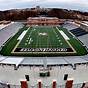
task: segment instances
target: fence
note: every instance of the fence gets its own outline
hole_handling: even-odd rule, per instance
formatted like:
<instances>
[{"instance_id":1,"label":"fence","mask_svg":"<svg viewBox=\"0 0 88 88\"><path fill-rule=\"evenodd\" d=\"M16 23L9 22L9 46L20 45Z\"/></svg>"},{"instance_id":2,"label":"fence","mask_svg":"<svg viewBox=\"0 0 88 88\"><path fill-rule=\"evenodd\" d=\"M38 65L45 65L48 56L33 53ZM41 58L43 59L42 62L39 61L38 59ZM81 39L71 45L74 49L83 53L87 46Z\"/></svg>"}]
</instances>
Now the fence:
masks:
<instances>
[{"instance_id":1,"label":"fence","mask_svg":"<svg viewBox=\"0 0 88 88\"><path fill-rule=\"evenodd\" d=\"M0 83L0 88L21 88L21 85L13 85L11 84L7 85L9 84ZM71 88L81 88L83 84L84 83L80 83L78 84L73 84L73 87ZM52 84L47 86L47 85L42 84L42 88L52 88ZM38 85L37 84L33 86L31 85L27 87L29 88L38 88ZM57 84L56 88L65 88L65 85L59 85ZM88 88L88 87L82 87L84 88Z\"/></svg>"},{"instance_id":2,"label":"fence","mask_svg":"<svg viewBox=\"0 0 88 88\"><path fill-rule=\"evenodd\" d=\"M10 84L0 83L0 88L21 88L21 86L19 85L14 85Z\"/></svg>"}]
</instances>

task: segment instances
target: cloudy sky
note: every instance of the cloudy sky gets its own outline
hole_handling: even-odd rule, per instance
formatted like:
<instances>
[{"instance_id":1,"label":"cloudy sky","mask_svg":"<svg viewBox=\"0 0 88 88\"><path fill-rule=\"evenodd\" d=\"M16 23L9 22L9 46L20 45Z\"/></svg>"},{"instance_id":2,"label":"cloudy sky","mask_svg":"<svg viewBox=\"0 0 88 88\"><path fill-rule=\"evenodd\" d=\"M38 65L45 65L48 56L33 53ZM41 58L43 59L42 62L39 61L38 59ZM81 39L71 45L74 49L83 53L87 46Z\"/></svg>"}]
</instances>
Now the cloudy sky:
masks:
<instances>
[{"instance_id":1,"label":"cloudy sky","mask_svg":"<svg viewBox=\"0 0 88 88\"><path fill-rule=\"evenodd\" d=\"M57 8L62 8L73 9L83 11L87 11L88 13L88 0L0 0L0 10L12 9L19 8L27 8L34 7L38 5L42 7Z\"/></svg>"}]
</instances>

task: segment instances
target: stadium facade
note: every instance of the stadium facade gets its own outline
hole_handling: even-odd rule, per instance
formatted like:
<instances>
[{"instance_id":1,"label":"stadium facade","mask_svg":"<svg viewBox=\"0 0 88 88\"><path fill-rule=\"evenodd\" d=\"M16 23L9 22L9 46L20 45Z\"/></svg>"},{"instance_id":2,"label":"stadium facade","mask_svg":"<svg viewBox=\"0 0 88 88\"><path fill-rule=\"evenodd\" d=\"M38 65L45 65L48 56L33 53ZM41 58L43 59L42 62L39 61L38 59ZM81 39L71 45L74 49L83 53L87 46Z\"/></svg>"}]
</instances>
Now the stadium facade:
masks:
<instances>
[{"instance_id":1,"label":"stadium facade","mask_svg":"<svg viewBox=\"0 0 88 88\"><path fill-rule=\"evenodd\" d=\"M27 20L27 25L30 25L28 26L32 25L36 25L45 26L43 25L47 26L46 25L50 26L48 25L53 26L58 25L63 23L64 22L56 17L29 17Z\"/></svg>"}]
</instances>

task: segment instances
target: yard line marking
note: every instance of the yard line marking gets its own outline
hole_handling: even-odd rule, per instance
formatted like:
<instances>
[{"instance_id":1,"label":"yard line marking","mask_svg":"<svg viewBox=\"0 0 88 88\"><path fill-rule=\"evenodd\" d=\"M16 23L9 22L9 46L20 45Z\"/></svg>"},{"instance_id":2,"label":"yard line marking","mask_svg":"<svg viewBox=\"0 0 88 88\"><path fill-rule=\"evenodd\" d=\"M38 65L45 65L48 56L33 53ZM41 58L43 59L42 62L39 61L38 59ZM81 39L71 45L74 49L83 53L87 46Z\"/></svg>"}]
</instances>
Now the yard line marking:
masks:
<instances>
[{"instance_id":1,"label":"yard line marking","mask_svg":"<svg viewBox=\"0 0 88 88\"><path fill-rule=\"evenodd\" d=\"M68 36L61 30L57 29L59 28L57 26L56 28L64 38L66 40L70 40Z\"/></svg>"},{"instance_id":2,"label":"yard line marking","mask_svg":"<svg viewBox=\"0 0 88 88\"><path fill-rule=\"evenodd\" d=\"M36 48L37 48L38 44L38 37L40 36L37 36ZM38 31L37 34L39 33Z\"/></svg>"},{"instance_id":3,"label":"yard line marking","mask_svg":"<svg viewBox=\"0 0 88 88\"><path fill-rule=\"evenodd\" d=\"M58 34L55 31L54 29L52 29L56 36L56 39ZM57 47L58 47L58 44L57 44ZM59 39L60 40L60 39ZM60 42L60 41L59 42Z\"/></svg>"},{"instance_id":4,"label":"yard line marking","mask_svg":"<svg viewBox=\"0 0 88 88\"><path fill-rule=\"evenodd\" d=\"M64 37L65 40L70 40L66 34L61 30L59 30L60 34Z\"/></svg>"},{"instance_id":5,"label":"yard line marking","mask_svg":"<svg viewBox=\"0 0 88 88\"><path fill-rule=\"evenodd\" d=\"M25 30L25 32L24 30L20 36L19 36L17 40L21 41L27 32L29 30Z\"/></svg>"},{"instance_id":6,"label":"yard line marking","mask_svg":"<svg viewBox=\"0 0 88 88\"><path fill-rule=\"evenodd\" d=\"M64 38L65 40L72 49L74 52L72 53L77 53L75 49L73 47L69 42L70 38L68 41L68 38ZM58 29L58 27L55 28L59 31L58 32L62 31ZM67 36L66 33L65 35ZM63 37L64 37L64 36L63 35Z\"/></svg>"},{"instance_id":7,"label":"yard line marking","mask_svg":"<svg viewBox=\"0 0 88 88\"><path fill-rule=\"evenodd\" d=\"M15 50L18 46L22 40L24 38L21 39L21 37L22 35L17 39L19 40L15 47L14 48L11 53L14 53ZM30 27L22 34L24 35L23 38L25 36L24 34L26 34L30 28Z\"/></svg>"},{"instance_id":8,"label":"yard line marking","mask_svg":"<svg viewBox=\"0 0 88 88\"><path fill-rule=\"evenodd\" d=\"M47 49L49 46L49 39L48 30L47 33Z\"/></svg>"}]
</instances>

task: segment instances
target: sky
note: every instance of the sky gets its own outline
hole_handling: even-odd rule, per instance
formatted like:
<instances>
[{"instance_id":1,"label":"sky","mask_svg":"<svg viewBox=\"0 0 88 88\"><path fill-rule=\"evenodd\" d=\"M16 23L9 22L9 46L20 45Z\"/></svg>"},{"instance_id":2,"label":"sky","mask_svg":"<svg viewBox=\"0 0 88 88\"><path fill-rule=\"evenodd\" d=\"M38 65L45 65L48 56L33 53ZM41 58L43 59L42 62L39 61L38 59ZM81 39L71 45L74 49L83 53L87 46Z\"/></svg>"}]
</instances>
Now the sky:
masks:
<instances>
[{"instance_id":1,"label":"sky","mask_svg":"<svg viewBox=\"0 0 88 88\"><path fill-rule=\"evenodd\" d=\"M2 10L13 9L30 8L34 7L39 6L43 8L59 8L70 9L74 10L87 11L88 13L88 0L0 0L0 10L4 11Z\"/></svg>"}]
</instances>

